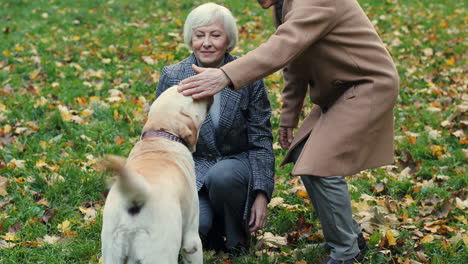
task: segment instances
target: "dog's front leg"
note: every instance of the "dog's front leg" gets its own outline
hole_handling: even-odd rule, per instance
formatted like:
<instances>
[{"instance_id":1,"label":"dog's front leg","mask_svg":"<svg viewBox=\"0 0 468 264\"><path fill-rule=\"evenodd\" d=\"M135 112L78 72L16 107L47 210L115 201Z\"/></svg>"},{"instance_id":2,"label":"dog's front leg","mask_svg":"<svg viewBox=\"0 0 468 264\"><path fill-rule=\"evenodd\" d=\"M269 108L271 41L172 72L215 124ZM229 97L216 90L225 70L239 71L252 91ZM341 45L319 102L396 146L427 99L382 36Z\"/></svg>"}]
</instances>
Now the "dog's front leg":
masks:
<instances>
[{"instance_id":1,"label":"dog's front leg","mask_svg":"<svg viewBox=\"0 0 468 264\"><path fill-rule=\"evenodd\" d=\"M203 262L203 252L201 240L198 233L198 228L194 228L196 229L195 231L191 230L187 232L184 236L183 241L182 248L181 252L183 256L185 264L202 264Z\"/></svg>"}]
</instances>

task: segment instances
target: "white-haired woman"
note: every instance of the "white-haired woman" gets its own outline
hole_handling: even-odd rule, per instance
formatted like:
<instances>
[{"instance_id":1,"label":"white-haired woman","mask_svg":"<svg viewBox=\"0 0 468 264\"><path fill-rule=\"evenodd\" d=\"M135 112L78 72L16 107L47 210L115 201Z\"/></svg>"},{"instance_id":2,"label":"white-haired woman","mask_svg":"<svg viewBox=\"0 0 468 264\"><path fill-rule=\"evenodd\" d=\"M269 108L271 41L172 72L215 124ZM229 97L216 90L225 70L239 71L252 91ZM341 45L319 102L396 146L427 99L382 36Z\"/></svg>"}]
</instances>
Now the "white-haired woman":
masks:
<instances>
[{"instance_id":1,"label":"white-haired woman","mask_svg":"<svg viewBox=\"0 0 468 264\"><path fill-rule=\"evenodd\" d=\"M274 183L274 155L272 147L272 137L270 120L271 110L267 94L262 79L244 87L238 91L226 89L214 96L214 102L206 119L200 130L199 139L193 156L195 163L200 205L200 223L199 232L205 247L210 249L234 251L247 246L249 233L265 228L267 213L267 204L272 194ZM238 36L236 22L228 8L212 3L206 3L192 10L185 21L184 30L184 41L194 51L189 57L177 64L163 67L156 94L157 97L168 88L186 78L195 74L192 68L192 64L203 67L221 67L237 58L228 53L236 47Z\"/></svg>"}]
</instances>

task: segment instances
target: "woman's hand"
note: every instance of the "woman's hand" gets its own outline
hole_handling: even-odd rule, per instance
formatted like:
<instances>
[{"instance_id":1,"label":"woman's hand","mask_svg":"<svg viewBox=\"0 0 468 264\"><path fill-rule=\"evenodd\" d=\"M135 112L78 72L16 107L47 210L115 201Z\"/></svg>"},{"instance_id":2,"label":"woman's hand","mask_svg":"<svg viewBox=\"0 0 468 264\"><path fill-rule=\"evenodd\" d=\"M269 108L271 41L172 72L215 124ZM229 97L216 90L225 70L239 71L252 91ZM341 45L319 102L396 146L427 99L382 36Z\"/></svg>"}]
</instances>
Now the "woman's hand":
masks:
<instances>
[{"instance_id":1,"label":"woman's hand","mask_svg":"<svg viewBox=\"0 0 468 264\"><path fill-rule=\"evenodd\" d=\"M182 93L186 96L192 96L193 99L198 99L213 95L219 92L230 84L230 80L225 73L221 70L217 68L202 68L195 65L192 65L193 70L198 74L183 80L179 84L178 91Z\"/></svg>"},{"instance_id":2,"label":"woman's hand","mask_svg":"<svg viewBox=\"0 0 468 264\"><path fill-rule=\"evenodd\" d=\"M249 224L249 231L251 232L255 232L262 229L266 226L267 216L267 205L268 201L267 197L265 193L261 191L258 191L254 202L251 209L251 214Z\"/></svg>"},{"instance_id":3,"label":"woman's hand","mask_svg":"<svg viewBox=\"0 0 468 264\"><path fill-rule=\"evenodd\" d=\"M289 127L280 127L279 134L279 142L282 148L286 150L289 149L294 137L293 134L293 128Z\"/></svg>"}]
</instances>

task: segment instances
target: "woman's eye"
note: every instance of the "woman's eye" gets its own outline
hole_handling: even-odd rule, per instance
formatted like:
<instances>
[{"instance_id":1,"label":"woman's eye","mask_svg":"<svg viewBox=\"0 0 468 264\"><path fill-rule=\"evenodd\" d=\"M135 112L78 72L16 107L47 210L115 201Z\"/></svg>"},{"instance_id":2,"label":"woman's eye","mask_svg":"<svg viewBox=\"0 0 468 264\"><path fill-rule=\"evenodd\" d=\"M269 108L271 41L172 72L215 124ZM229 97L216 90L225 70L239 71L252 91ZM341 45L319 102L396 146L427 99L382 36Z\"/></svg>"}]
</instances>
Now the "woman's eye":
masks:
<instances>
[{"instance_id":1,"label":"woman's eye","mask_svg":"<svg viewBox=\"0 0 468 264\"><path fill-rule=\"evenodd\" d=\"M212 35L213 37L218 38L221 36L217 34L214 35Z\"/></svg>"}]
</instances>

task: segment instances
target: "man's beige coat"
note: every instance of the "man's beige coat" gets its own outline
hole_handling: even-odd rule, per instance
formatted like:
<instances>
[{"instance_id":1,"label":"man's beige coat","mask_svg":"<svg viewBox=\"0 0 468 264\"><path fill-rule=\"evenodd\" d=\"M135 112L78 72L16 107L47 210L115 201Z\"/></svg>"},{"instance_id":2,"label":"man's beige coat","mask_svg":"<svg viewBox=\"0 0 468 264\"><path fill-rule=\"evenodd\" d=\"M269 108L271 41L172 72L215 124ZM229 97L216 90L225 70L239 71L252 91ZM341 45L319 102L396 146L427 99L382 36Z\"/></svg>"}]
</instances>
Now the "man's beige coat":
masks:
<instances>
[{"instance_id":1,"label":"man's beige coat","mask_svg":"<svg viewBox=\"0 0 468 264\"><path fill-rule=\"evenodd\" d=\"M368 18L355 0L284 0L282 22L275 34L255 50L221 68L231 80L234 88L238 89L256 80L283 68L285 85L283 93L283 106L281 114L281 126L296 127L307 91L312 102L316 104L303 122L296 135L283 163L289 162L289 154L303 140L308 139L293 169L293 175L335 176L339 175L346 176L354 174L362 170L393 163L393 109L398 94L399 80L394 63Z\"/></svg>"}]
</instances>

